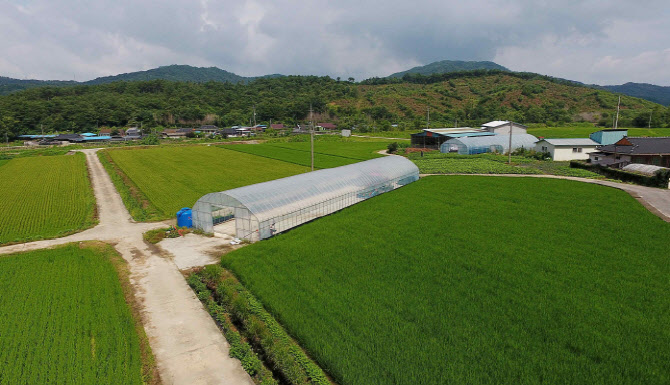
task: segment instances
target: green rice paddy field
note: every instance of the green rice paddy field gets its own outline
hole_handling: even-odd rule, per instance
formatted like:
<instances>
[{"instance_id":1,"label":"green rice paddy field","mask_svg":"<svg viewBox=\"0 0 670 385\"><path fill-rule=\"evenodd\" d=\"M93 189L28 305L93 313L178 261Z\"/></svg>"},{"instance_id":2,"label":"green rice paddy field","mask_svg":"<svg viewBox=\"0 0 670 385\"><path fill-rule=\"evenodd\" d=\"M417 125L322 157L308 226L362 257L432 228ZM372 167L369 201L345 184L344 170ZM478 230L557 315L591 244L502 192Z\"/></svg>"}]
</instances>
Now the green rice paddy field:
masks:
<instances>
[{"instance_id":1,"label":"green rice paddy field","mask_svg":"<svg viewBox=\"0 0 670 385\"><path fill-rule=\"evenodd\" d=\"M562 180L468 176L439 176L427 178L274 237L224 255L222 261L309 352L340 384L540 384L670 384L670 269L668 245L670 225L650 213L625 192L601 186Z\"/></svg>"},{"instance_id":2,"label":"green rice paddy field","mask_svg":"<svg viewBox=\"0 0 670 385\"><path fill-rule=\"evenodd\" d=\"M124 295L114 263L113 258L121 259L109 245L82 246L71 244L62 247L10 255L0 257L0 368L0 385L39 384L143 384L142 357L136 325Z\"/></svg>"},{"instance_id":3,"label":"green rice paddy field","mask_svg":"<svg viewBox=\"0 0 670 385\"><path fill-rule=\"evenodd\" d=\"M386 149L387 142L366 142L344 141L315 141L315 168L321 169L342 166L383 156L376 152ZM224 147L228 149L306 166L311 166L311 151L309 142L280 142L278 143L272 143L241 145L229 145Z\"/></svg>"},{"instance_id":4,"label":"green rice paddy field","mask_svg":"<svg viewBox=\"0 0 670 385\"><path fill-rule=\"evenodd\" d=\"M0 240L0 244L57 237L93 226L95 222L95 200L88 177L85 156L80 153L70 156L61 155L18 158L0 161Z\"/></svg>"},{"instance_id":5,"label":"green rice paddy field","mask_svg":"<svg viewBox=\"0 0 670 385\"><path fill-rule=\"evenodd\" d=\"M182 147L163 147L144 149L125 149L102 151L100 157L135 220L150 220L172 218L181 207L190 207L202 196L208 193L226 190L285 177L309 171L307 167L218 147L198 146L186 146ZM118 167L127 179L123 180L114 173L113 166ZM110 157L114 164L109 163Z\"/></svg>"}]
</instances>

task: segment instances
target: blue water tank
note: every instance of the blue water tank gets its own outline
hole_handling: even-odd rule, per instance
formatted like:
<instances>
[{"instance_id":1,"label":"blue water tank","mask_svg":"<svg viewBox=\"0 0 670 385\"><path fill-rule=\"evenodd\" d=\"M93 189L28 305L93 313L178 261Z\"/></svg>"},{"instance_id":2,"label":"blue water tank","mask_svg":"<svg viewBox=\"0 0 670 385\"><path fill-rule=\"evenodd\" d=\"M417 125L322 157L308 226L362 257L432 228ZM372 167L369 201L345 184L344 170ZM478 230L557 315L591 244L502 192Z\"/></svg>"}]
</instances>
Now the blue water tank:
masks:
<instances>
[{"instance_id":1,"label":"blue water tank","mask_svg":"<svg viewBox=\"0 0 670 385\"><path fill-rule=\"evenodd\" d=\"M186 207L179 210L176 215L177 217L177 226L180 227L186 227L190 228L193 226L192 223L192 211L190 208Z\"/></svg>"}]
</instances>

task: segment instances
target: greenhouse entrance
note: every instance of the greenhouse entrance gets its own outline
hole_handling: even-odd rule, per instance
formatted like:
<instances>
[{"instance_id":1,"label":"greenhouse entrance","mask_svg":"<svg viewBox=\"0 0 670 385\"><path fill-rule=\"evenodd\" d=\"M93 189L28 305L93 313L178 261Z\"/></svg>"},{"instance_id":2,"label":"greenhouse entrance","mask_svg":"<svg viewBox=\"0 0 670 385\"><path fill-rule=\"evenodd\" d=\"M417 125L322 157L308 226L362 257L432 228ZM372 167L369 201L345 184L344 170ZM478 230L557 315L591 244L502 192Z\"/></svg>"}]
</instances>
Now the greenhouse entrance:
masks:
<instances>
[{"instance_id":1,"label":"greenhouse entrance","mask_svg":"<svg viewBox=\"0 0 670 385\"><path fill-rule=\"evenodd\" d=\"M406 185L419 179L419 170L413 162L398 156L391 156L339 167L316 171L221 192L207 194L197 201L192 210L194 227L210 233L219 232L234 235L241 239L252 241L262 240L289 229L378 195Z\"/></svg>"}]
</instances>

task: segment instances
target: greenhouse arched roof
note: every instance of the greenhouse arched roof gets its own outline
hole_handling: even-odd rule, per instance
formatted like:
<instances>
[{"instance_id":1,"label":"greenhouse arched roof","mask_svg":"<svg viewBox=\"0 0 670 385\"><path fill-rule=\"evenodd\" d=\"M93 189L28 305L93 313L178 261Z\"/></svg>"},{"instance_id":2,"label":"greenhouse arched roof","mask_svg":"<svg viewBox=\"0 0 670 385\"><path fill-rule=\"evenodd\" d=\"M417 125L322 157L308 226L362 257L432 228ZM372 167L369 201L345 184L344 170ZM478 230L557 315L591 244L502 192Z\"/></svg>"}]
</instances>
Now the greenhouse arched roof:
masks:
<instances>
[{"instance_id":1,"label":"greenhouse arched roof","mask_svg":"<svg viewBox=\"0 0 670 385\"><path fill-rule=\"evenodd\" d=\"M454 145L459 147L459 154L462 153L460 147L471 148L481 148L493 146L500 147L502 148L502 152L508 152L510 136L508 135L495 135L493 136L483 136L456 138L450 139L443 143L440 149L440 152L449 152L451 146ZM535 136L528 134L512 134L512 148L515 149L522 147L527 149L531 149L535 147L535 142L539 141Z\"/></svg>"},{"instance_id":2,"label":"greenhouse arched roof","mask_svg":"<svg viewBox=\"0 0 670 385\"><path fill-rule=\"evenodd\" d=\"M419 170L414 163L401 156L387 156L384 157L339 167L315 171L220 192L210 193L200 198L193 207L193 215L194 225L207 231L211 231L211 212L221 207L246 208L259 224L319 204L345 196L381 186L388 186L372 194L375 195L417 180L419 176Z\"/></svg>"}]
</instances>

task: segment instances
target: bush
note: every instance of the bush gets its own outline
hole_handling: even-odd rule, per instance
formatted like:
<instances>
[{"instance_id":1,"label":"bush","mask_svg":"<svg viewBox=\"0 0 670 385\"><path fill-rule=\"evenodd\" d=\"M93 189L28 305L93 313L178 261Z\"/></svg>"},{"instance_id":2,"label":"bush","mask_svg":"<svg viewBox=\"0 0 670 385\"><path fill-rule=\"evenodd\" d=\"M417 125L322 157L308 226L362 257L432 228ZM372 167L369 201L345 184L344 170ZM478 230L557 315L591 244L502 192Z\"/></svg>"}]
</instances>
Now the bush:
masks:
<instances>
[{"instance_id":1,"label":"bush","mask_svg":"<svg viewBox=\"0 0 670 385\"><path fill-rule=\"evenodd\" d=\"M623 170L605 167L601 165L595 165L577 161L570 161L570 167L575 168L579 168L589 170L611 178L620 180L625 182L629 182L645 186L653 187L668 188L668 181L670 178L670 170L658 170L655 175L650 176L628 172Z\"/></svg>"},{"instance_id":2,"label":"bush","mask_svg":"<svg viewBox=\"0 0 670 385\"><path fill-rule=\"evenodd\" d=\"M387 152L392 154L397 152L398 148L399 147L397 142L391 142L393 143L389 143L387 147Z\"/></svg>"}]
</instances>

